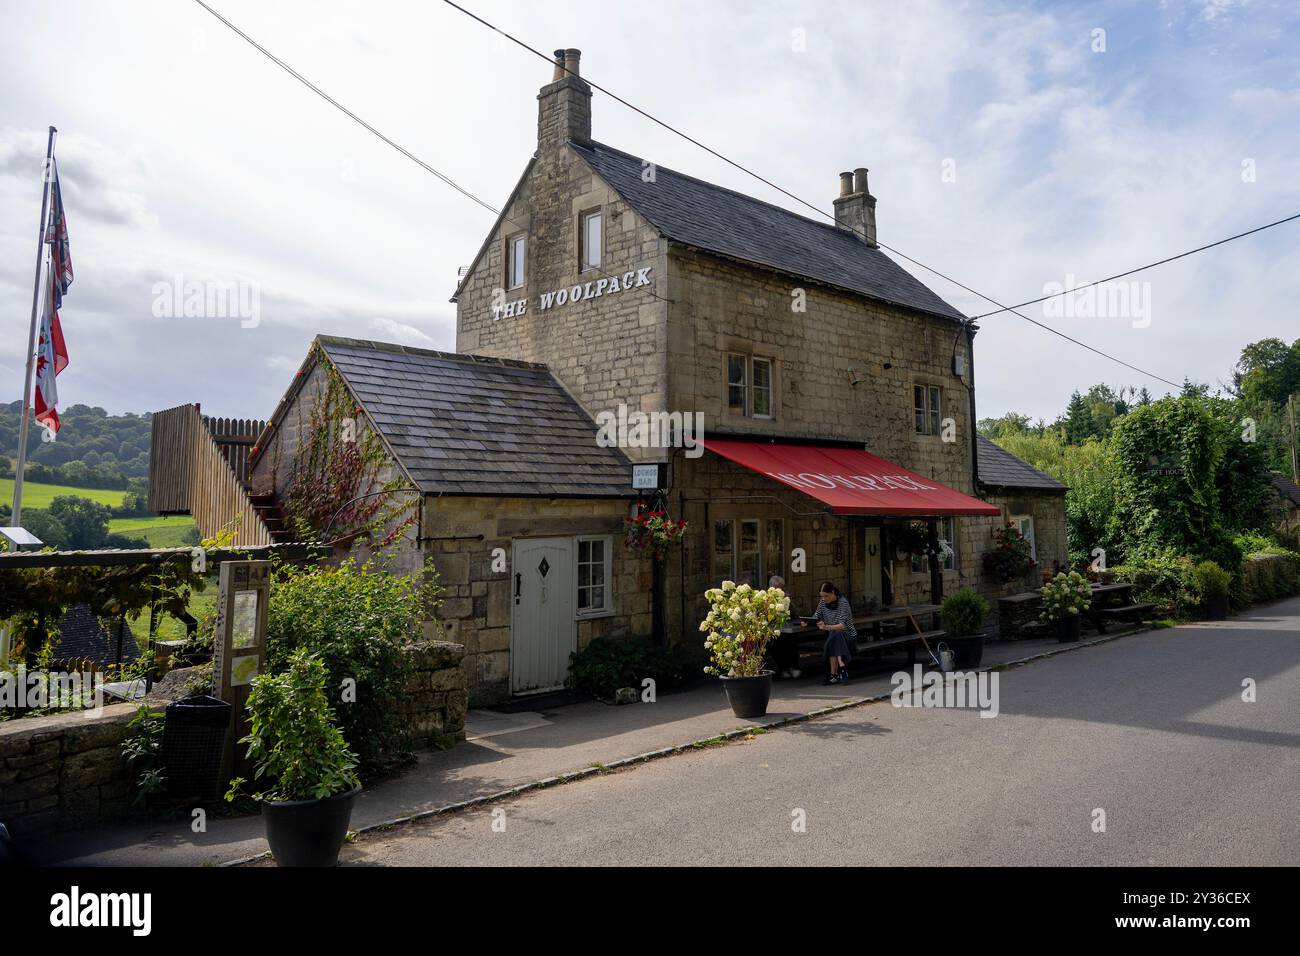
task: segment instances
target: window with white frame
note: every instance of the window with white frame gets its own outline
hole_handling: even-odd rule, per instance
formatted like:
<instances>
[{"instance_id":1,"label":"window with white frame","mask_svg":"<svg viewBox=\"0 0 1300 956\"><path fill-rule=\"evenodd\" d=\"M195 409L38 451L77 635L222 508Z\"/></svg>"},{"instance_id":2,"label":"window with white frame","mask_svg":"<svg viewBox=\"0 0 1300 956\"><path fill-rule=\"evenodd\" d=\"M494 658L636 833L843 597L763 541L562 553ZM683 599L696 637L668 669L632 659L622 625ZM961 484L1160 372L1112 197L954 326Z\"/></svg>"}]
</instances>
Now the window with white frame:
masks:
<instances>
[{"instance_id":1,"label":"window with white frame","mask_svg":"<svg viewBox=\"0 0 1300 956\"><path fill-rule=\"evenodd\" d=\"M577 539L577 616L593 616L609 612L612 608L611 582L612 578L612 539L608 537L585 537Z\"/></svg>"},{"instance_id":2,"label":"window with white frame","mask_svg":"<svg viewBox=\"0 0 1300 956\"><path fill-rule=\"evenodd\" d=\"M1022 537L1029 543L1033 560L1037 560L1036 546L1033 517L1029 515L1014 515L1009 518L1010 525L1018 530Z\"/></svg>"},{"instance_id":3,"label":"window with white frame","mask_svg":"<svg viewBox=\"0 0 1300 956\"><path fill-rule=\"evenodd\" d=\"M956 530L955 517L946 517L937 520L937 529L940 549L939 560L940 569L948 571L956 569ZM928 556L912 554L911 559L911 570L916 573L928 573L929 569Z\"/></svg>"},{"instance_id":4,"label":"window with white frame","mask_svg":"<svg viewBox=\"0 0 1300 956\"><path fill-rule=\"evenodd\" d=\"M923 385L913 385L914 429L918 434L939 435L941 431L942 405L942 396L940 387Z\"/></svg>"},{"instance_id":5,"label":"window with white frame","mask_svg":"<svg viewBox=\"0 0 1300 956\"><path fill-rule=\"evenodd\" d=\"M773 359L733 352L726 355L726 380L728 412L732 414L761 419L773 419L774 397L774 378Z\"/></svg>"},{"instance_id":6,"label":"window with white frame","mask_svg":"<svg viewBox=\"0 0 1300 956\"><path fill-rule=\"evenodd\" d=\"M583 213L580 217L579 244L580 248L580 271L586 271L599 268L602 260L602 215L599 209Z\"/></svg>"},{"instance_id":7,"label":"window with white frame","mask_svg":"<svg viewBox=\"0 0 1300 956\"><path fill-rule=\"evenodd\" d=\"M515 290L523 287L525 280L526 246L526 236L519 235L508 238L506 244L506 290Z\"/></svg>"}]
</instances>

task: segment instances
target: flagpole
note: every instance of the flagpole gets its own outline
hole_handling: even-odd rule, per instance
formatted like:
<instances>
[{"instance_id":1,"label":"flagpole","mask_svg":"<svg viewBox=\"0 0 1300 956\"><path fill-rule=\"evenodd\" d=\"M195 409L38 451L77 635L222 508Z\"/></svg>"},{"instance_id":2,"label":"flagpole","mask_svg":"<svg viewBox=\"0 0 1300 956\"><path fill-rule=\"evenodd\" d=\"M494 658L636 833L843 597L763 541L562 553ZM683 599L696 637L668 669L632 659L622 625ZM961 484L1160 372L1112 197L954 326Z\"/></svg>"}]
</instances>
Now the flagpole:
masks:
<instances>
[{"instance_id":1,"label":"flagpole","mask_svg":"<svg viewBox=\"0 0 1300 956\"><path fill-rule=\"evenodd\" d=\"M40 225L37 249L33 297L28 343L26 369L19 438L18 456L16 461L11 526L21 527L21 500L29 432L30 402L35 360L35 343L40 302L42 263L48 228L48 212L53 169L53 158L55 138L58 129L50 125L48 135L47 154L43 170L43 188Z\"/></svg>"}]
</instances>

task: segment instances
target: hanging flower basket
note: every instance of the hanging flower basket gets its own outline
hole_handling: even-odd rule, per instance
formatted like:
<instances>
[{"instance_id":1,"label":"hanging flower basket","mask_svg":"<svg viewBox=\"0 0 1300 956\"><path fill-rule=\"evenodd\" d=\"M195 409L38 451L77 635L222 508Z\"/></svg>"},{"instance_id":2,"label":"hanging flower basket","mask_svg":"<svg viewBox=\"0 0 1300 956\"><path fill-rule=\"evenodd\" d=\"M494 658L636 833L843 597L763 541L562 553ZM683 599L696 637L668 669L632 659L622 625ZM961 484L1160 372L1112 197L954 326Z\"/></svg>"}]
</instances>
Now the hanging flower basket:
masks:
<instances>
[{"instance_id":1,"label":"hanging flower basket","mask_svg":"<svg viewBox=\"0 0 1300 956\"><path fill-rule=\"evenodd\" d=\"M646 509L643 502L638 504L638 512L634 517L624 517L625 543L627 547L651 554L657 560L663 560L671 546L678 544L685 536L688 525L686 519L671 519L664 510Z\"/></svg>"}]
</instances>

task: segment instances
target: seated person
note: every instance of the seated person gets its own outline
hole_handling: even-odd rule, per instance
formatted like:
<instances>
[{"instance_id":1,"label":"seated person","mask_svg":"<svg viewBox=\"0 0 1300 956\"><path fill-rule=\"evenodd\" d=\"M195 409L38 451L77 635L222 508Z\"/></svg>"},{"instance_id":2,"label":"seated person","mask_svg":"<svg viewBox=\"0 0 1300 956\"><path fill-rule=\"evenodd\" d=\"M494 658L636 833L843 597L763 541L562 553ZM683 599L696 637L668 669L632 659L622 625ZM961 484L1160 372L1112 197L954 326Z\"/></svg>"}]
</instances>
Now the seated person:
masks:
<instances>
[{"instance_id":1,"label":"seated person","mask_svg":"<svg viewBox=\"0 0 1300 956\"><path fill-rule=\"evenodd\" d=\"M769 645L768 655L773 669L777 677L794 679L803 676L799 666L799 652L797 639L789 635L779 635ZM783 576L774 574L769 578L768 589L777 588L784 591L786 585ZM792 603L790 610L790 616L793 621L797 616Z\"/></svg>"}]
</instances>

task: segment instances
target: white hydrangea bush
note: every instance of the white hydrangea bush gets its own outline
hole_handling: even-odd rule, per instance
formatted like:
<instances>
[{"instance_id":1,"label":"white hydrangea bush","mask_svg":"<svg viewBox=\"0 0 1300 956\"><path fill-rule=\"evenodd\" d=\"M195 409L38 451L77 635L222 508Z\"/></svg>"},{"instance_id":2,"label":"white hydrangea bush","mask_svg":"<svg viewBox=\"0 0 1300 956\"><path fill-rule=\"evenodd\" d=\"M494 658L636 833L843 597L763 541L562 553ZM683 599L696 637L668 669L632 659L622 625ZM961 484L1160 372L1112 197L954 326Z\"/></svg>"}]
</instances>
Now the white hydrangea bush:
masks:
<instances>
[{"instance_id":1,"label":"white hydrangea bush","mask_svg":"<svg viewBox=\"0 0 1300 956\"><path fill-rule=\"evenodd\" d=\"M779 634L781 626L789 620L790 599L781 588L757 590L747 583L738 585L732 581L724 581L720 588L709 589L705 595L711 606L709 613L700 625L700 630L706 633L705 647L709 654L710 664L704 668L706 673L727 677L756 677L762 669L768 642Z\"/></svg>"}]
</instances>

